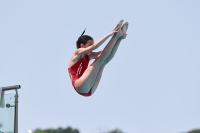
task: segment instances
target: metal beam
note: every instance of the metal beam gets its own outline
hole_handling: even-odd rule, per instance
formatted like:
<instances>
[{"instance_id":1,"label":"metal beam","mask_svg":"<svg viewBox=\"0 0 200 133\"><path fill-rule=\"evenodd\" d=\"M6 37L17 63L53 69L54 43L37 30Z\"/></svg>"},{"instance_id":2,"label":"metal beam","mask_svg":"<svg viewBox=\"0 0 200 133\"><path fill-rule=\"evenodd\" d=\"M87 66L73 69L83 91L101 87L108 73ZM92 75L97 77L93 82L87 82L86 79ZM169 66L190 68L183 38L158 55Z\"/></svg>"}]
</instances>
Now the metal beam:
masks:
<instances>
[{"instance_id":1,"label":"metal beam","mask_svg":"<svg viewBox=\"0 0 200 133\"><path fill-rule=\"evenodd\" d=\"M22 87L19 85L12 85L14 86L10 86L2 87L2 91L6 91L11 90L20 89Z\"/></svg>"}]
</instances>

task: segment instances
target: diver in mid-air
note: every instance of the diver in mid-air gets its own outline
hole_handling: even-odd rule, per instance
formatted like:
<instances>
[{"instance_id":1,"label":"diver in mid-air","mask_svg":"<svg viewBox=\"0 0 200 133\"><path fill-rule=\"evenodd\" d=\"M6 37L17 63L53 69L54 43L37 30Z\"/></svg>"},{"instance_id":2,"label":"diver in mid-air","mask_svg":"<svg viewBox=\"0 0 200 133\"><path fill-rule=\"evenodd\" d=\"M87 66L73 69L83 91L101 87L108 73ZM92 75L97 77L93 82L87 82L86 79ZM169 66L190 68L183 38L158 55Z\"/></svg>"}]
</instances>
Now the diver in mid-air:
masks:
<instances>
[{"instance_id":1,"label":"diver in mid-air","mask_svg":"<svg viewBox=\"0 0 200 133\"><path fill-rule=\"evenodd\" d=\"M82 34L78 39L76 43L77 47L77 48L72 55L68 66L68 70L72 84L74 88L80 95L85 96L91 96L95 91L100 81L104 67L114 56L116 52L121 41L121 40L125 39L127 34L126 34L128 27L128 22L127 22L122 25L123 21L124 20L121 20L114 29L109 33L99 40L95 42L94 43L93 38L87 35L83 35L85 31L85 29ZM111 39L102 51L96 52L91 52L96 49L106 41L111 35L112 37ZM92 64L88 66L89 62L91 59L95 59L93 63Z\"/></svg>"}]
</instances>

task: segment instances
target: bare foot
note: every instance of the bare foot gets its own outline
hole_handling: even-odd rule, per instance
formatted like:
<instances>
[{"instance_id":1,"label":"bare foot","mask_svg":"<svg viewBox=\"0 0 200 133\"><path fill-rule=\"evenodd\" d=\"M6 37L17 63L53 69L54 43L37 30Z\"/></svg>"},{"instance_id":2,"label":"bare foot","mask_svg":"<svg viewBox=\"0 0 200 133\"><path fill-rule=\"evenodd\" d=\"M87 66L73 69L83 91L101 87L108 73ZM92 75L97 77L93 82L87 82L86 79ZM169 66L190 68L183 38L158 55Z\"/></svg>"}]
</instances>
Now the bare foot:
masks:
<instances>
[{"instance_id":1,"label":"bare foot","mask_svg":"<svg viewBox=\"0 0 200 133\"><path fill-rule=\"evenodd\" d=\"M126 33L128 29L128 22L124 23L122 27L121 28L121 29L123 33L122 39L125 39L127 34Z\"/></svg>"},{"instance_id":2,"label":"bare foot","mask_svg":"<svg viewBox=\"0 0 200 133\"><path fill-rule=\"evenodd\" d=\"M121 29L122 24L124 20L120 20L120 21L117 25L112 32L115 33L117 33L115 34L119 37L123 36L123 33Z\"/></svg>"}]
</instances>

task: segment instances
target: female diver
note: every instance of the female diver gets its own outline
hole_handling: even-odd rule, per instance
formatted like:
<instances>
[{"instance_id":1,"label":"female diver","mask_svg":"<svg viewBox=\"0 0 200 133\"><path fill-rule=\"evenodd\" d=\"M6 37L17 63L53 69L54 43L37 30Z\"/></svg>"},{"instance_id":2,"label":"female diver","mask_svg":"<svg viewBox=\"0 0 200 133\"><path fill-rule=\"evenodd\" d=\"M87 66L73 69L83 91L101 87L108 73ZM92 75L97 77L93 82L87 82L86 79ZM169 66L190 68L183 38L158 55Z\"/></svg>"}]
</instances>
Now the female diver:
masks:
<instances>
[{"instance_id":1,"label":"female diver","mask_svg":"<svg viewBox=\"0 0 200 133\"><path fill-rule=\"evenodd\" d=\"M113 30L105 36L99 40L94 43L93 38L87 35L83 35L85 31L82 34L78 39L76 43L77 44L77 48L73 54L71 58L69 63L68 70L72 84L74 88L77 92L78 93L83 96L91 96L95 91L100 81L104 67L114 56L116 52L121 41L122 40L126 38L126 32L128 28L128 22L124 23L122 27L123 20L121 20ZM91 52L95 49L96 49L107 40L111 35L112 37L111 39L102 51L96 52ZM92 64L88 66L89 62L91 59L95 59L93 63Z\"/></svg>"}]
</instances>

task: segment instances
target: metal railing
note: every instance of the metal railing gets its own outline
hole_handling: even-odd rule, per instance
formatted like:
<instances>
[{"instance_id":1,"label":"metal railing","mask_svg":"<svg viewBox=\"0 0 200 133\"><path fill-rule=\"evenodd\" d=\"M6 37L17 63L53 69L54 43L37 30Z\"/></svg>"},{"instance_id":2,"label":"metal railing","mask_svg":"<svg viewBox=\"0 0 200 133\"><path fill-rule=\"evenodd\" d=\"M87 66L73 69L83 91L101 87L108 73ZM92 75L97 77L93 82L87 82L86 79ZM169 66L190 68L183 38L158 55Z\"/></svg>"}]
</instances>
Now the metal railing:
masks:
<instances>
[{"instance_id":1,"label":"metal railing","mask_svg":"<svg viewBox=\"0 0 200 133\"><path fill-rule=\"evenodd\" d=\"M14 105L10 105L8 102L6 105L7 108L14 107L14 133L18 133L18 97L19 97L17 89L20 89L22 87L19 85L16 85L12 86L1 87L2 89L2 95L3 93L3 92L13 90L15 90L16 94L15 92L15 98L14 102L15 104ZM0 133L4 133L4 131L0 131ZM1 117L1 113L0 115Z\"/></svg>"}]
</instances>

